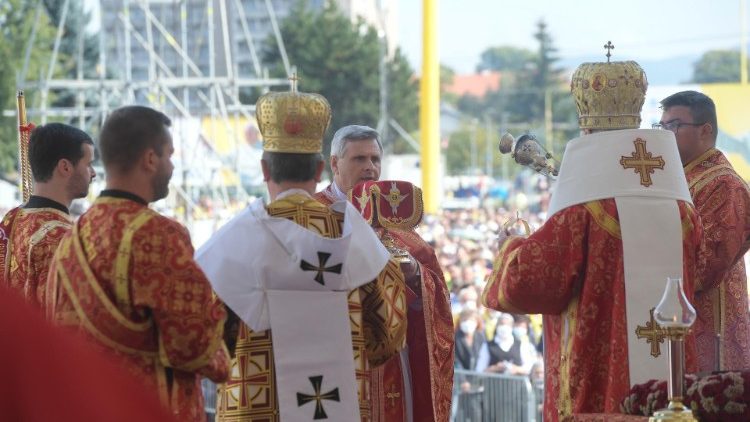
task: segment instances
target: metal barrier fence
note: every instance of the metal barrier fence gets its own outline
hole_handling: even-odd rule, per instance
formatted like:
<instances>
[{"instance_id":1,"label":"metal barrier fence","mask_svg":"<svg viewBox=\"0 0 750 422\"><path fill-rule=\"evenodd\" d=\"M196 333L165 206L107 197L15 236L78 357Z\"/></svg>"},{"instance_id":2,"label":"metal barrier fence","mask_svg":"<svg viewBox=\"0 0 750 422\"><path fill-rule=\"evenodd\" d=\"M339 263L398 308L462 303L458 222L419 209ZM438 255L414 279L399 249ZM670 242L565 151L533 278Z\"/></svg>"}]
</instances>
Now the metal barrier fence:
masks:
<instances>
[{"instance_id":1,"label":"metal barrier fence","mask_svg":"<svg viewBox=\"0 0 750 422\"><path fill-rule=\"evenodd\" d=\"M471 371L456 369L454 379L454 390L452 408L452 422L542 422L543 387L532 386L528 377L511 375L479 373Z\"/></svg>"},{"instance_id":2,"label":"metal barrier fence","mask_svg":"<svg viewBox=\"0 0 750 422\"><path fill-rule=\"evenodd\" d=\"M454 377L454 390L452 400L452 414L451 421L458 422L542 422L543 387L533 386L528 377L509 375L480 373L456 369ZM205 401L205 408L208 422L214 422L216 411L216 384L204 378L202 384Z\"/></svg>"}]
</instances>

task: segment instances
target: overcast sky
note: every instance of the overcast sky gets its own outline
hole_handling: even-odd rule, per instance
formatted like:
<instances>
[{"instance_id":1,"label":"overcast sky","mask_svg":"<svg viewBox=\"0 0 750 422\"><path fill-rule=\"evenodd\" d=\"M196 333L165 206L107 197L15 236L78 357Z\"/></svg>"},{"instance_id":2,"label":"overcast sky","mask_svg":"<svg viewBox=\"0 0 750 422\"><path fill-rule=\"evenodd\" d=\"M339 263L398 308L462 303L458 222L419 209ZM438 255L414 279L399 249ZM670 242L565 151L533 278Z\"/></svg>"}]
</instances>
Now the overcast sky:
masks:
<instances>
[{"instance_id":1,"label":"overcast sky","mask_svg":"<svg viewBox=\"0 0 750 422\"><path fill-rule=\"evenodd\" d=\"M490 46L509 45L536 49L537 44L533 36L539 18L544 18L561 58L573 58L603 54L603 45L610 39L615 46L612 60L649 60L697 53L716 48L737 48L740 43L740 0L634 0L617 2L604 0L528 0L516 1L494 0L439 0L439 41L440 61L460 72L470 72L476 67L481 51ZM399 43L419 74L421 63L421 18L422 0L400 0L399 5ZM749 11L745 13L746 31L750 28Z\"/></svg>"}]
</instances>

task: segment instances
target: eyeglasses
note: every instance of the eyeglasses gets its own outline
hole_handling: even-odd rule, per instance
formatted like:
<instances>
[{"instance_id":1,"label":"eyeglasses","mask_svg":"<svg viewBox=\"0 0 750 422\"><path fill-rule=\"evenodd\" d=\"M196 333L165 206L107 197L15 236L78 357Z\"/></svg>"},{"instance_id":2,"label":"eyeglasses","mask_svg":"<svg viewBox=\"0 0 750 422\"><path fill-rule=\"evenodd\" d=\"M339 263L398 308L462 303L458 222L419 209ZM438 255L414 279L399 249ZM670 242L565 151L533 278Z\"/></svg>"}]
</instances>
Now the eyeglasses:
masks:
<instances>
[{"instance_id":1,"label":"eyeglasses","mask_svg":"<svg viewBox=\"0 0 750 422\"><path fill-rule=\"evenodd\" d=\"M667 130L671 131L676 134L681 126L694 126L696 127L704 125L706 123L688 123L677 121L672 121L665 123L657 123L652 125L652 129L658 129Z\"/></svg>"}]
</instances>

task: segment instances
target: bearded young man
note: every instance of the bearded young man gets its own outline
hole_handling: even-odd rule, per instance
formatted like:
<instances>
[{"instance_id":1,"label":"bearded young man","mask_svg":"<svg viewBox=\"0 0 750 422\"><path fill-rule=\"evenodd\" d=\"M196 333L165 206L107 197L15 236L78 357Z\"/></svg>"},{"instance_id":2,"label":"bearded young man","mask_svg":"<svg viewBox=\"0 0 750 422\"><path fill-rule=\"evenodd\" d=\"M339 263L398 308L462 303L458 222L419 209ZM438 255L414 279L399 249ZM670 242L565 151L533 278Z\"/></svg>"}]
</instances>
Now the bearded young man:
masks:
<instances>
[{"instance_id":1,"label":"bearded young man","mask_svg":"<svg viewBox=\"0 0 750 422\"><path fill-rule=\"evenodd\" d=\"M33 129L29 141L28 158L34 182L32 194L26 203L8 212L0 224L0 282L17 291L31 303L41 309L46 305L45 288L50 261L63 235L70 229L72 220L69 214L69 207L74 199L86 197L89 186L95 175L92 165L94 158L94 144L89 135L75 127L60 123L50 123Z\"/></svg>"},{"instance_id":2,"label":"bearded young man","mask_svg":"<svg viewBox=\"0 0 750 422\"><path fill-rule=\"evenodd\" d=\"M188 232L181 224L150 209L148 204L166 197L173 167L171 160L174 148L168 128L171 122L163 113L143 106L126 106L113 111L107 118L101 130L100 147L106 174L106 188L61 241L51 266L48 284L48 313L55 323L79 332L103 353L108 355L139 379L148 391L153 391L178 420L196 422L205 420L200 379L204 376L216 382L224 382L229 375L229 355L223 340L223 327L226 317L224 306L213 292L207 279L193 258L194 252Z\"/></svg>"}]
</instances>

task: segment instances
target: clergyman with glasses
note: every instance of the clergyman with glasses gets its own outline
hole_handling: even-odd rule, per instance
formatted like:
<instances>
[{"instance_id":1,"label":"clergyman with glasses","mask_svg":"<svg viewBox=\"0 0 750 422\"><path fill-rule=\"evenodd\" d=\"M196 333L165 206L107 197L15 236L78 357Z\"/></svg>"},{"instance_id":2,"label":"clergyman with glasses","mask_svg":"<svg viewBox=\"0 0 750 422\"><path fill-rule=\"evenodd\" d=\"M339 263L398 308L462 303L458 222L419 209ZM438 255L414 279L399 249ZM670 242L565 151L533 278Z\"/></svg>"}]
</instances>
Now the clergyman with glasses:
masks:
<instances>
[{"instance_id":1,"label":"clergyman with glasses","mask_svg":"<svg viewBox=\"0 0 750 422\"><path fill-rule=\"evenodd\" d=\"M696 335L699 371L736 370L750 367L750 315L746 274L743 256L750 246L750 191L747 184L735 171L723 153L716 148L718 132L716 106L710 97L695 91L682 91L661 100L663 112L660 122L653 127L672 131L675 135L693 202L700 215L704 231L699 256L700 265L696 279L694 304L699 316L693 328Z\"/></svg>"}]
</instances>

